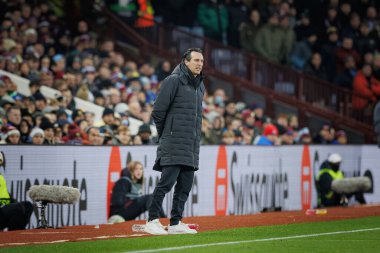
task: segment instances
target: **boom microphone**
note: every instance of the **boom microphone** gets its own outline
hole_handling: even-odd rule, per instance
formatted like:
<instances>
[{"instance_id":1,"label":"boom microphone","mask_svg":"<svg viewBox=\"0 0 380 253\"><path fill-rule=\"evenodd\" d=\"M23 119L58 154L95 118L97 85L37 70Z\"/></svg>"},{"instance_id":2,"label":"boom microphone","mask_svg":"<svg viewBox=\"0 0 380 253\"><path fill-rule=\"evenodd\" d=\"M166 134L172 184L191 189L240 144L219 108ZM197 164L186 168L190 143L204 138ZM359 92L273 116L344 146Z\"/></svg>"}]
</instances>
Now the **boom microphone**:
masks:
<instances>
[{"instance_id":1,"label":"boom microphone","mask_svg":"<svg viewBox=\"0 0 380 253\"><path fill-rule=\"evenodd\" d=\"M348 178L333 180L332 185L332 190L337 193L340 194L350 194L358 192L365 192L370 190L371 188L371 182L369 178L367 177L354 177L352 178Z\"/></svg>"},{"instance_id":2,"label":"boom microphone","mask_svg":"<svg viewBox=\"0 0 380 253\"><path fill-rule=\"evenodd\" d=\"M80 193L78 189L72 187L52 185L34 185L29 189L28 193L30 198L34 201L44 201L49 203L62 204L74 204L78 201L80 197Z\"/></svg>"}]
</instances>

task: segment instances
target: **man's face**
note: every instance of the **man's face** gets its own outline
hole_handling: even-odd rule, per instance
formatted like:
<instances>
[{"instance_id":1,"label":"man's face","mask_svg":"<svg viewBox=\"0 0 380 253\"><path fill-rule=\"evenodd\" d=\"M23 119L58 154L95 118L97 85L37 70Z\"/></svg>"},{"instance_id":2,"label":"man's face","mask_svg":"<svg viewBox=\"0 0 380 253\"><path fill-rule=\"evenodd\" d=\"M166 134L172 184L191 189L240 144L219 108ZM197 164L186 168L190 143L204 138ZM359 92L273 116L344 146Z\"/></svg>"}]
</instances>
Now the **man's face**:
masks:
<instances>
[{"instance_id":1,"label":"man's face","mask_svg":"<svg viewBox=\"0 0 380 253\"><path fill-rule=\"evenodd\" d=\"M18 125L21 123L21 111L18 109L11 109L8 114L8 120L12 123Z\"/></svg>"},{"instance_id":2,"label":"man's face","mask_svg":"<svg viewBox=\"0 0 380 253\"><path fill-rule=\"evenodd\" d=\"M196 76L200 74L202 70L204 61L203 56L201 53L193 51L192 53L191 51L191 57L190 61L185 60L185 64L190 70L194 76Z\"/></svg>"},{"instance_id":3,"label":"man's face","mask_svg":"<svg viewBox=\"0 0 380 253\"><path fill-rule=\"evenodd\" d=\"M103 118L104 123L108 125L112 125L114 122L114 116L111 114L106 114L108 115L104 115Z\"/></svg>"},{"instance_id":4,"label":"man's face","mask_svg":"<svg viewBox=\"0 0 380 253\"><path fill-rule=\"evenodd\" d=\"M143 132L139 134L142 140L149 140L150 136L150 133L148 132Z\"/></svg>"},{"instance_id":5,"label":"man's face","mask_svg":"<svg viewBox=\"0 0 380 253\"><path fill-rule=\"evenodd\" d=\"M91 130L90 128L90 131L88 135L88 141L93 145L97 145L99 142L100 136L99 131L100 130L96 128L92 128Z\"/></svg>"}]
</instances>

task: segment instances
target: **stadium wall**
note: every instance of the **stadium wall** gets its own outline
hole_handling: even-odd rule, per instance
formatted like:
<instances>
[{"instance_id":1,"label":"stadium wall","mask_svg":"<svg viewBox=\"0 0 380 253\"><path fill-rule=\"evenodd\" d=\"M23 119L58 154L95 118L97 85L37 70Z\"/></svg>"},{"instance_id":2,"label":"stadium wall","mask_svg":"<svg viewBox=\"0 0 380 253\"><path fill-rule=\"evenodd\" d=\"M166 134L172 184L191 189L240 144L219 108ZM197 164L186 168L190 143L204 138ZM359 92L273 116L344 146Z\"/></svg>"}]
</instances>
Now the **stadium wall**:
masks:
<instances>
[{"instance_id":1,"label":"stadium wall","mask_svg":"<svg viewBox=\"0 0 380 253\"><path fill-rule=\"evenodd\" d=\"M364 196L368 203L380 203L380 187L377 182L380 178L380 151L375 145L353 146L292 146L270 147L240 146L201 146L200 168L195 177L194 184L185 209L185 216L224 215L238 215L277 210L300 210L315 206L317 197L315 191L314 178L322 162L333 152L339 153L343 158L342 169L347 177L368 175L373 182L373 190ZM159 179L160 173L151 169L154 163L156 147L152 146L95 147L89 146L2 146L1 151L5 152L6 162L5 175L9 192L19 201L28 200L27 191L34 184L66 185L78 188L81 193L80 202L74 205L48 205L48 218L50 225L58 226L96 224L106 223L107 219L110 192L127 160L140 160L145 166L145 180L144 187L145 193L152 193L155 185ZM168 214L171 206L172 192L164 200L163 207ZM37 213L32 218L31 227L36 227ZM146 218L144 213L139 219Z\"/></svg>"}]
</instances>

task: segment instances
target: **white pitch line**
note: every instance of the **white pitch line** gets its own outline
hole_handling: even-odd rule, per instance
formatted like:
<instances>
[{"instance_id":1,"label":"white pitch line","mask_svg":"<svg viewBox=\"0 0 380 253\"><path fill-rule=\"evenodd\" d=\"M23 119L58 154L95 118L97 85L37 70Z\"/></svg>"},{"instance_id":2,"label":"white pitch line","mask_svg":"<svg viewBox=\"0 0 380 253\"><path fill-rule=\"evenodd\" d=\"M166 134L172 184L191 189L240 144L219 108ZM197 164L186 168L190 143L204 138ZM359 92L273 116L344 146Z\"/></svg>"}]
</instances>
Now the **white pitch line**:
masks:
<instances>
[{"instance_id":1,"label":"white pitch line","mask_svg":"<svg viewBox=\"0 0 380 253\"><path fill-rule=\"evenodd\" d=\"M87 237L79 238L72 241L87 241L99 239L115 239L119 238L138 237L145 236L148 234L133 234L131 235L119 235L103 236L91 237ZM19 246L23 245L42 244L50 244L66 242L70 241L68 240L57 240L55 241L38 241L32 242L12 243L6 243L0 244L0 248L7 246Z\"/></svg>"},{"instance_id":2,"label":"white pitch line","mask_svg":"<svg viewBox=\"0 0 380 253\"><path fill-rule=\"evenodd\" d=\"M323 236L328 235L332 235L363 232L369 231L380 230L380 226L376 228L360 229L355 230L343 231L329 232L325 233L309 234L291 236L283 237L277 237L260 239L250 240L238 241L224 242L205 244L200 244L184 246L174 247L163 248L159 249L155 249L135 251L127 251L123 253L146 253L153 252L170 251L187 249L196 248L209 247L214 246L229 245L247 243L261 242L270 241L284 240L293 239L313 237Z\"/></svg>"}]
</instances>

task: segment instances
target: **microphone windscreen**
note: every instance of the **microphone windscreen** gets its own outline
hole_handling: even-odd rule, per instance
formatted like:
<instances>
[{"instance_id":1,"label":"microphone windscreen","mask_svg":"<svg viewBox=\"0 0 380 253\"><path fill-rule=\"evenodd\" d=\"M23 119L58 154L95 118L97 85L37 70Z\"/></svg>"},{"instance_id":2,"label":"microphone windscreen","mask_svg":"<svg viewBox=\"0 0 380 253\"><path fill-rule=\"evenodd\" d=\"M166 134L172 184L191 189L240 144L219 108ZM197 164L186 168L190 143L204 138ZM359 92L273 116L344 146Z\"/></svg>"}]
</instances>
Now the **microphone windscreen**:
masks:
<instances>
[{"instance_id":1,"label":"microphone windscreen","mask_svg":"<svg viewBox=\"0 0 380 253\"><path fill-rule=\"evenodd\" d=\"M370 190L371 188L371 182L369 178L367 177L354 177L350 178L347 178L335 180L333 180L332 185L332 190L337 193L340 194L349 194L359 192L365 192Z\"/></svg>"},{"instance_id":2,"label":"microphone windscreen","mask_svg":"<svg viewBox=\"0 0 380 253\"><path fill-rule=\"evenodd\" d=\"M45 201L49 203L62 204L74 204L78 201L80 197L80 193L78 189L72 187L52 185L34 185L29 189L28 193L30 198L34 201Z\"/></svg>"}]
</instances>

